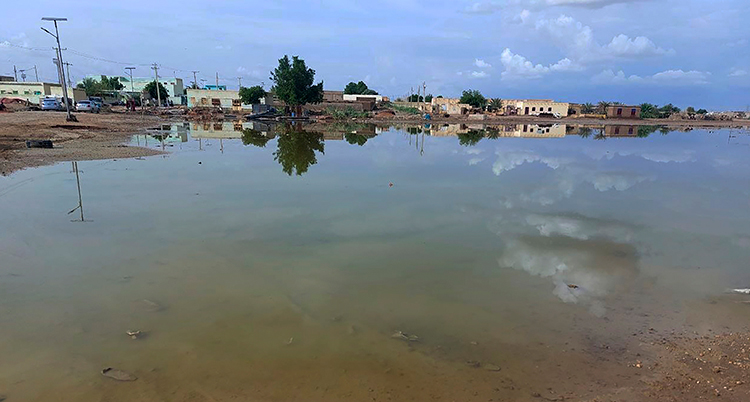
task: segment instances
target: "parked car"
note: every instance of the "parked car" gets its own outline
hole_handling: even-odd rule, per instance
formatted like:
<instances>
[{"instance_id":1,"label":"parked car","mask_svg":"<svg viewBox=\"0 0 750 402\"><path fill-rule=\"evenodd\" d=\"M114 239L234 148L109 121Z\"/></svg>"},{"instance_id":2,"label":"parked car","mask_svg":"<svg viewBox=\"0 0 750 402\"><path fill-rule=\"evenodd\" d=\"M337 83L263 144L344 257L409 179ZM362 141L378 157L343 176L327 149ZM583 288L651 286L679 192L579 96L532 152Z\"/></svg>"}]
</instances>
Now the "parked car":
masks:
<instances>
[{"instance_id":1,"label":"parked car","mask_svg":"<svg viewBox=\"0 0 750 402\"><path fill-rule=\"evenodd\" d=\"M100 109L100 108L96 103L96 102L88 100L83 100L76 103L76 110L80 112L86 112L99 113Z\"/></svg>"},{"instance_id":2,"label":"parked car","mask_svg":"<svg viewBox=\"0 0 750 402\"><path fill-rule=\"evenodd\" d=\"M42 100L41 105L41 110L50 110L57 111L66 110L65 105L63 102L62 98L55 97L51 95L50 97L46 97Z\"/></svg>"},{"instance_id":3,"label":"parked car","mask_svg":"<svg viewBox=\"0 0 750 402\"><path fill-rule=\"evenodd\" d=\"M93 96L88 98L90 99L89 100L97 105L100 110L103 106L104 105L103 100L101 97L97 97Z\"/></svg>"}]
</instances>

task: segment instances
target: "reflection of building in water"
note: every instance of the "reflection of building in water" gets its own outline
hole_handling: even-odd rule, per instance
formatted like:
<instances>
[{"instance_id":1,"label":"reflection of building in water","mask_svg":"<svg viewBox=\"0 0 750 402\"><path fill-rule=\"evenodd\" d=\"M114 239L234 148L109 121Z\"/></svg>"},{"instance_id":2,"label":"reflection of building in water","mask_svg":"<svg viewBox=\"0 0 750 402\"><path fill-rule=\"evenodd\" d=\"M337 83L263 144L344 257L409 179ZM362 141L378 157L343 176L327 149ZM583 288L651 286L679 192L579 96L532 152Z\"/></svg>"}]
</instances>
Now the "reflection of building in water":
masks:
<instances>
[{"instance_id":1,"label":"reflection of building in water","mask_svg":"<svg viewBox=\"0 0 750 402\"><path fill-rule=\"evenodd\" d=\"M499 137L549 138L557 138L564 137L566 132L566 125L556 124L512 124L497 126L454 124L439 126L432 126L431 135L436 136L455 136L473 131L480 131L484 130L497 132Z\"/></svg>"},{"instance_id":2,"label":"reflection of building in water","mask_svg":"<svg viewBox=\"0 0 750 402\"><path fill-rule=\"evenodd\" d=\"M566 125L556 124L547 125L541 124L526 124L521 125L517 125L512 133L506 132L508 134L513 134L510 136L529 138L561 138L565 136L566 132Z\"/></svg>"},{"instance_id":3,"label":"reflection of building in water","mask_svg":"<svg viewBox=\"0 0 750 402\"><path fill-rule=\"evenodd\" d=\"M268 136L269 129L269 125L257 122L194 122L190 124L190 135L192 138L219 139L238 139L242 138L243 130L248 129L259 131L263 135Z\"/></svg>"},{"instance_id":4,"label":"reflection of building in water","mask_svg":"<svg viewBox=\"0 0 750 402\"><path fill-rule=\"evenodd\" d=\"M608 137L636 137L638 133L638 129L636 126L618 125L606 125L604 128L604 135Z\"/></svg>"},{"instance_id":5,"label":"reflection of building in water","mask_svg":"<svg viewBox=\"0 0 750 402\"><path fill-rule=\"evenodd\" d=\"M188 137L189 123L181 123L179 124L164 124L155 129L147 130L148 134L154 136L164 136L164 143L179 142L188 142Z\"/></svg>"}]
</instances>

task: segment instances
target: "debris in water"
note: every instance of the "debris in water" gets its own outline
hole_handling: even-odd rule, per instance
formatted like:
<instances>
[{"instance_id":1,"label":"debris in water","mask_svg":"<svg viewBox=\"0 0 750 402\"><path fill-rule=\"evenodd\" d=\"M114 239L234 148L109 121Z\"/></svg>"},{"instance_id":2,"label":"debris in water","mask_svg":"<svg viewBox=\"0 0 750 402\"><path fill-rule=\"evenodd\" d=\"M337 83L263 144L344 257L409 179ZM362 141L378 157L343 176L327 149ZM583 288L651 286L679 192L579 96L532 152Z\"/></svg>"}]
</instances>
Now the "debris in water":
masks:
<instances>
[{"instance_id":1,"label":"debris in water","mask_svg":"<svg viewBox=\"0 0 750 402\"><path fill-rule=\"evenodd\" d=\"M286 344L287 345L291 345L293 343L294 339L295 338L291 337Z\"/></svg>"},{"instance_id":2,"label":"debris in water","mask_svg":"<svg viewBox=\"0 0 750 402\"><path fill-rule=\"evenodd\" d=\"M477 368L481 366L481 363L478 361L470 360L466 362L466 365L470 367Z\"/></svg>"},{"instance_id":3,"label":"debris in water","mask_svg":"<svg viewBox=\"0 0 750 402\"><path fill-rule=\"evenodd\" d=\"M409 342L417 342L419 341L419 337L415 335L411 335L397 330L391 336L392 338L397 339L403 340Z\"/></svg>"},{"instance_id":4,"label":"debris in water","mask_svg":"<svg viewBox=\"0 0 750 402\"><path fill-rule=\"evenodd\" d=\"M131 337L130 338L134 340L141 336L142 332L139 330L137 330L133 331L129 330L125 332L127 333L126 334Z\"/></svg>"},{"instance_id":5,"label":"debris in water","mask_svg":"<svg viewBox=\"0 0 750 402\"><path fill-rule=\"evenodd\" d=\"M578 285L572 284L568 284L568 286L567 284L568 288L573 289L578 289L579 287Z\"/></svg>"},{"instance_id":6,"label":"debris in water","mask_svg":"<svg viewBox=\"0 0 750 402\"><path fill-rule=\"evenodd\" d=\"M745 294L750 294L750 288L740 288L738 289L733 289L730 291L734 293Z\"/></svg>"},{"instance_id":7,"label":"debris in water","mask_svg":"<svg viewBox=\"0 0 750 402\"><path fill-rule=\"evenodd\" d=\"M489 363L485 363L481 365L482 368L488 371L501 371L501 369L499 366Z\"/></svg>"},{"instance_id":8,"label":"debris in water","mask_svg":"<svg viewBox=\"0 0 750 402\"><path fill-rule=\"evenodd\" d=\"M391 181L389 184L389 187L393 187L394 185Z\"/></svg>"},{"instance_id":9,"label":"debris in water","mask_svg":"<svg viewBox=\"0 0 750 402\"><path fill-rule=\"evenodd\" d=\"M137 377L127 372L118 369L110 368L105 368L100 372L106 377L108 377L118 381L133 381L137 380Z\"/></svg>"}]
</instances>

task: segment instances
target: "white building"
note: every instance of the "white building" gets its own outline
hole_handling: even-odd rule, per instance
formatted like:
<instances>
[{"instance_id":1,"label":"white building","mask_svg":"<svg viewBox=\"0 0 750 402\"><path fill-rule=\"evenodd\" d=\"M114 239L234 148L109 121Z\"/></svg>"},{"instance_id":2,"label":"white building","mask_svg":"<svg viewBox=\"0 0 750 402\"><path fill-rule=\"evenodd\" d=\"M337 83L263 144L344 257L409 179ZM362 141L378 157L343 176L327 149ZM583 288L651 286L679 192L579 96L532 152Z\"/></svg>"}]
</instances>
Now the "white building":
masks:
<instances>
[{"instance_id":1,"label":"white building","mask_svg":"<svg viewBox=\"0 0 750 402\"><path fill-rule=\"evenodd\" d=\"M351 94L344 94L343 96L343 100L346 101L370 100L372 100L376 102L382 102L385 98L381 95L373 95Z\"/></svg>"},{"instance_id":2,"label":"white building","mask_svg":"<svg viewBox=\"0 0 750 402\"><path fill-rule=\"evenodd\" d=\"M160 82L165 89L166 89L169 96L168 100L177 105L182 104L183 99L182 98L185 94L185 90L182 78L172 77L160 77ZM154 77L133 77L132 82L129 76L118 76L109 78L118 78L120 83L125 87L121 91L132 93L137 96L143 91L148 84L154 82ZM101 75L89 75L85 78L91 78L97 81L101 81Z\"/></svg>"},{"instance_id":3,"label":"white building","mask_svg":"<svg viewBox=\"0 0 750 402\"><path fill-rule=\"evenodd\" d=\"M62 98L63 94L62 85L55 83L33 82L0 81L0 98L4 97L21 98L26 100L31 103L40 104L40 99L46 96L57 96ZM88 99L88 98L83 90L68 88L68 96L75 102Z\"/></svg>"},{"instance_id":4,"label":"white building","mask_svg":"<svg viewBox=\"0 0 750 402\"><path fill-rule=\"evenodd\" d=\"M544 99L529 99L525 100L503 100L502 105L504 114L527 115L533 116L543 113L548 113L564 117L568 116L568 111L571 104L564 102L556 102L552 100Z\"/></svg>"}]
</instances>

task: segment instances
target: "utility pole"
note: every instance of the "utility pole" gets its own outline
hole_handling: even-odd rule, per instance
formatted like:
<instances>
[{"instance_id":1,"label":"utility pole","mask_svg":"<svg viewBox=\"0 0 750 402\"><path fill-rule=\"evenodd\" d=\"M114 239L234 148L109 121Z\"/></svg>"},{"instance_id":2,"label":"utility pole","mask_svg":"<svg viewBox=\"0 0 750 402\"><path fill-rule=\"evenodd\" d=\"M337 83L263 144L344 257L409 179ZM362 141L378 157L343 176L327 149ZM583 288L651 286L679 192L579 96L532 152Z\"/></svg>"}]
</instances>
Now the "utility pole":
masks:
<instances>
[{"instance_id":1,"label":"utility pole","mask_svg":"<svg viewBox=\"0 0 750 402\"><path fill-rule=\"evenodd\" d=\"M17 73L17 69L15 65L13 66L14 70L14 81L18 81Z\"/></svg>"},{"instance_id":2,"label":"utility pole","mask_svg":"<svg viewBox=\"0 0 750 402\"><path fill-rule=\"evenodd\" d=\"M427 98L426 89L426 82L423 81L423 90L424 100L426 103L426 96Z\"/></svg>"},{"instance_id":3,"label":"utility pole","mask_svg":"<svg viewBox=\"0 0 750 402\"><path fill-rule=\"evenodd\" d=\"M216 74L216 88L218 91L219 87L219 80L218 71Z\"/></svg>"},{"instance_id":4,"label":"utility pole","mask_svg":"<svg viewBox=\"0 0 750 402\"><path fill-rule=\"evenodd\" d=\"M194 82L195 89L198 89L198 85L197 74L199 71L192 71L193 75L194 75L194 79L193 84Z\"/></svg>"},{"instance_id":5,"label":"utility pole","mask_svg":"<svg viewBox=\"0 0 750 402\"><path fill-rule=\"evenodd\" d=\"M62 53L62 49L60 43L58 25L58 21L67 21L67 18L45 17L41 19L44 21L53 21L55 28L55 34L53 34L49 31L42 27L40 28L55 38L57 43L58 61L59 70L61 73L61 84L63 92L64 99L64 103L66 107L67 117L67 121L77 121L74 115L71 114L67 88L65 81L63 65Z\"/></svg>"},{"instance_id":6,"label":"utility pole","mask_svg":"<svg viewBox=\"0 0 750 402\"><path fill-rule=\"evenodd\" d=\"M158 74L158 66L155 62L151 68L154 70L155 74L155 78L156 90L157 94L158 106L156 107L161 107L161 100L159 87Z\"/></svg>"},{"instance_id":7,"label":"utility pole","mask_svg":"<svg viewBox=\"0 0 750 402\"><path fill-rule=\"evenodd\" d=\"M35 73L36 82L40 82L39 79L38 74L37 67L38 66L34 65L34 69Z\"/></svg>"},{"instance_id":8,"label":"utility pole","mask_svg":"<svg viewBox=\"0 0 750 402\"><path fill-rule=\"evenodd\" d=\"M68 86L72 88L71 76L70 73L69 68L72 64L67 62L65 63L64 63L67 69L67 72Z\"/></svg>"},{"instance_id":9,"label":"utility pole","mask_svg":"<svg viewBox=\"0 0 750 402\"><path fill-rule=\"evenodd\" d=\"M134 71L135 67L125 67L126 70L128 70L129 78L130 76L131 89L131 93L134 93L133 75L132 71L133 69Z\"/></svg>"},{"instance_id":10,"label":"utility pole","mask_svg":"<svg viewBox=\"0 0 750 402\"><path fill-rule=\"evenodd\" d=\"M241 84L242 78L243 77L237 77L238 79L238 90L242 88Z\"/></svg>"}]
</instances>

